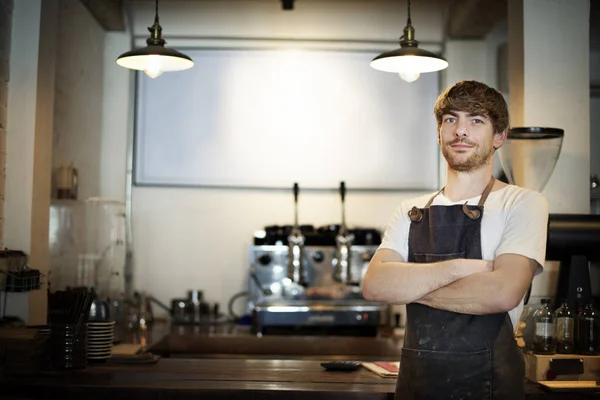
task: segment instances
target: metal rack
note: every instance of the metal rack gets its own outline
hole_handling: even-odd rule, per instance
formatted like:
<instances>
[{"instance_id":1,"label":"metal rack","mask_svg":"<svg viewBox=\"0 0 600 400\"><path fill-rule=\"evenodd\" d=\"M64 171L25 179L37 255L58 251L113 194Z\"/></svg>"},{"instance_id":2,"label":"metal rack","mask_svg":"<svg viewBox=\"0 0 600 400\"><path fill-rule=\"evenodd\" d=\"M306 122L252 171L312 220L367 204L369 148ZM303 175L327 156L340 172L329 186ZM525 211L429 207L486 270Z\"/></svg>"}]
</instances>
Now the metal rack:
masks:
<instances>
[{"instance_id":1,"label":"metal rack","mask_svg":"<svg viewBox=\"0 0 600 400\"><path fill-rule=\"evenodd\" d=\"M0 292L26 292L39 289L41 281L41 274L39 270L29 268L27 255L23 252L19 250L13 250L5 249L0 251Z\"/></svg>"},{"instance_id":2,"label":"metal rack","mask_svg":"<svg viewBox=\"0 0 600 400\"><path fill-rule=\"evenodd\" d=\"M6 309L7 297L7 293L22 293L40 289L43 275L39 270L29 268L27 255L23 252L18 250L13 250L5 249L0 251L0 292L4 292L3 308L0 318L4 318Z\"/></svg>"}]
</instances>

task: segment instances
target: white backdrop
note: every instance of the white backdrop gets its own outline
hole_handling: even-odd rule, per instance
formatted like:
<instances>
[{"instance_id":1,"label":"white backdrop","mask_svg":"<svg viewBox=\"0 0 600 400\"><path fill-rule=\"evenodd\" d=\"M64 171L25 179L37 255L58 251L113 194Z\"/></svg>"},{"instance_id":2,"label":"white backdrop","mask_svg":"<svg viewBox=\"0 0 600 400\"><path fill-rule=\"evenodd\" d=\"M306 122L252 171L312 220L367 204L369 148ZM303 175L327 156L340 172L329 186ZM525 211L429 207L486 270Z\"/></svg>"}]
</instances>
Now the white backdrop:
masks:
<instances>
[{"instance_id":1,"label":"white backdrop","mask_svg":"<svg viewBox=\"0 0 600 400\"><path fill-rule=\"evenodd\" d=\"M208 49L185 51L196 63L191 70L165 74L152 80L142 73L138 73L134 177L137 185L170 185L288 188L296 181L303 188L336 188L343 179L349 188L414 189L436 189L438 185L438 152L433 108L438 92L438 74L426 74L413 83L402 82L397 75L373 70L368 63L377 54L368 52Z\"/></svg>"}]
</instances>

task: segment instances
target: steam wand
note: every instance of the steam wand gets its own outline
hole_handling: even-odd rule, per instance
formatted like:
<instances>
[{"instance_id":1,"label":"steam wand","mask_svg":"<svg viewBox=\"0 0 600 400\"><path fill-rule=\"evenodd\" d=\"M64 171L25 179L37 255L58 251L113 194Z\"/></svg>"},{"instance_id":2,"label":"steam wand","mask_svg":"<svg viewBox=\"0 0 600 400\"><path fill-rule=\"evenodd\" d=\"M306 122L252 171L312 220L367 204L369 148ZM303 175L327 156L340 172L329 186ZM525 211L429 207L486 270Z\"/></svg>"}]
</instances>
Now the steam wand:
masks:
<instances>
[{"instance_id":1,"label":"steam wand","mask_svg":"<svg viewBox=\"0 0 600 400\"><path fill-rule=\"evenodd\" d=\"M333 277L345 284L352 284L351 267L350 247L354 238L354 236L349 233L346 226L345 213L345 200L346 190L345 183L343 180L340 184L340 188L342 219L342 223L336 239L337 248L336 251L337 265L336 272Z\"/></svg>"},{"instance_id":2,"label":"steam wand","mask_svg":"<svg viewBox=\"0 0 600 400\"><path fill-rule=\"evenodd\" d=\"M294 183L293 189L294 197L294 226L288 238L288 266L287 277L295 283L302 285L303 283L303 270L302 263L303 247L305 242L305 238L300 229L298 223L298 200L299 188L298 183Z\"/></svg>"}]
</instances>

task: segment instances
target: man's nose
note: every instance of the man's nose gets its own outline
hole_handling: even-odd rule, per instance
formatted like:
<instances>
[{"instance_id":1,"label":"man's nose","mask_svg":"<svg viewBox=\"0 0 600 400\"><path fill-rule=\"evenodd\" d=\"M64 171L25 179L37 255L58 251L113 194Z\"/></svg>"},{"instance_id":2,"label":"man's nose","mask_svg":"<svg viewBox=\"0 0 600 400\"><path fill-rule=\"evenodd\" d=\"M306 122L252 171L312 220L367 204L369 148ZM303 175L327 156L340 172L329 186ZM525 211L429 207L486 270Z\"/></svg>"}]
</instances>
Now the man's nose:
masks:
<instances>
[{"instance_id":1,"label":"man's nose","mask_svg":"<svg viewBox=\"0 0 600 400\"><path fill-rule=\"evenodd\" d=\"M465 122L459 121L458 120L454 134L458 137L465 137L469 135L468 129Z\"/></svg>"}]
</instances>

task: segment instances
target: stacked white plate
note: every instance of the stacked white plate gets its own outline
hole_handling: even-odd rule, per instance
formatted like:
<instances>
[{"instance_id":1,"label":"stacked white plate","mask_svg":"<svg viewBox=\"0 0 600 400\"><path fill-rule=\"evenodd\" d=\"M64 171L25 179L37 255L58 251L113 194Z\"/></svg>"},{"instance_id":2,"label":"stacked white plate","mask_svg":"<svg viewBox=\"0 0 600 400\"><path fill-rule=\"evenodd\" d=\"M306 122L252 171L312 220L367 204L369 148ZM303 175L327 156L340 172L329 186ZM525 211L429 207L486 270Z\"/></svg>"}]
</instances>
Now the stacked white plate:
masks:
<instances>
[{"instance_id":1,"label":"stacked white plate","mask_svg":"<svg viewBox=\"0 0 600 400\"><path fill-rule=\"evenodd\" d=\"M105 361L111 357L111 351L114 338L114 327L115 321L105 321L101 322L95 321L89 321L87 324L87 359L90 361Z\"/></svg>"}]
</instances>

